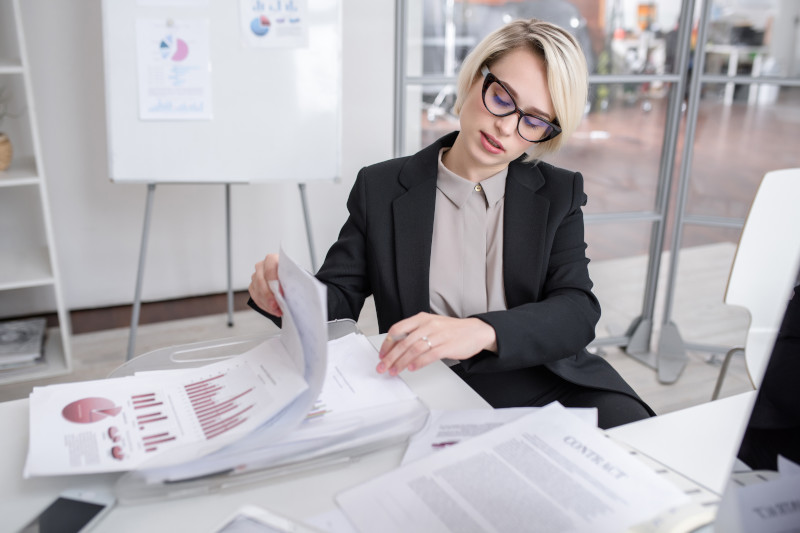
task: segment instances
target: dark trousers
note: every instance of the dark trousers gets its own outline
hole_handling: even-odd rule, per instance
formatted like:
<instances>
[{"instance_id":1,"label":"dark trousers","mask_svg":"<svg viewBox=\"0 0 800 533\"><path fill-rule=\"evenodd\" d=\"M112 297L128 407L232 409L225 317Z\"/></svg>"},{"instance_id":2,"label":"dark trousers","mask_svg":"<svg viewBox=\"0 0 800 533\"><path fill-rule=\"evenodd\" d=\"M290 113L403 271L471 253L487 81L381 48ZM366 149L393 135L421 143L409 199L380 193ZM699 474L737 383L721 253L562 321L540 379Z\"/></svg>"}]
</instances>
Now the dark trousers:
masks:
<instances>
[{"instance_id":1,"label":"dark trousers","mask_svg":"<svg viewBox=\"0 0 800 533\"><path fill-rule=\"evenodd\" d=\"M564 407L596 407L598 411L598 426L604 429L651 417L648 411L638 399L623 393L586 387L569 382L554 374L544 366L528 368L505 372L466 374L458 364L450 368L494 408L544 406L554 401L559 401Z\"/></svg>"}]
</instances>

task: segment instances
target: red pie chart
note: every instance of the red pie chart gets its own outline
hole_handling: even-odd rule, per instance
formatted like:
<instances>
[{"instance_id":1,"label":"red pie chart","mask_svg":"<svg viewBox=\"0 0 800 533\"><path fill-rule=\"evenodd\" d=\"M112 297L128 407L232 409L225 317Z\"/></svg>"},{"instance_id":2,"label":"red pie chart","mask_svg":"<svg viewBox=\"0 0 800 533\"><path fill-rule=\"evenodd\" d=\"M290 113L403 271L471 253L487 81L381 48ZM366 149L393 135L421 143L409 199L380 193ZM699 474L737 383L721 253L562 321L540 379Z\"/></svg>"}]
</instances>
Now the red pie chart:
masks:
<instances>
[{"instance_id":1,"label":"red pie chart","mask_svg":"<svg viewBox=\"0 0 800 533\"><path fill-rule=\"evenodd\" d=\"M90 397L77 400L65 406L62 412L62 416L69 421L76 423L85 424L97 422L106 418L116 416L122 409L120 406L116 406L113 401L105 398L97 397Z\"/></svg>"}]
</instances>

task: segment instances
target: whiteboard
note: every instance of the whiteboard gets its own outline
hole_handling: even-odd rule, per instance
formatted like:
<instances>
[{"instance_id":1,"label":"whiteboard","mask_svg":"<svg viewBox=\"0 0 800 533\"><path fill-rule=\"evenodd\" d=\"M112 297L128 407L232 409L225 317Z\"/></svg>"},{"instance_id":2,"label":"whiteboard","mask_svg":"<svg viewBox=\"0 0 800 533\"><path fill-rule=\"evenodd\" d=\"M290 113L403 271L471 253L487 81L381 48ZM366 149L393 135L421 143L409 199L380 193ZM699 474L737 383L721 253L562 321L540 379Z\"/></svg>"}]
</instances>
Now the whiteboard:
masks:
<instances>
[{"instance_id":1,"label":"whiteboard","mask_svg":"<svg viewBox=\"0 0 800 533\"><path fill-rule=\"evenodd\" d=\"M108 160L110 178L116 182L179 183L233 183L289 180L298 182L338 178L340 171L341 93L341 26L339 0L282 0L303 5L307 32L303 43L267 47L254 46L243 21L249 0L103 0L103 42ZM142 26L154 28L160 23L166 26L202 28L208 42L204 52L208 69L207 119L144 119L140 107L142 95L139 62L142 57ZM272 4L281 0L254 0L257 5Z\"/></svg>"}]
</instances>

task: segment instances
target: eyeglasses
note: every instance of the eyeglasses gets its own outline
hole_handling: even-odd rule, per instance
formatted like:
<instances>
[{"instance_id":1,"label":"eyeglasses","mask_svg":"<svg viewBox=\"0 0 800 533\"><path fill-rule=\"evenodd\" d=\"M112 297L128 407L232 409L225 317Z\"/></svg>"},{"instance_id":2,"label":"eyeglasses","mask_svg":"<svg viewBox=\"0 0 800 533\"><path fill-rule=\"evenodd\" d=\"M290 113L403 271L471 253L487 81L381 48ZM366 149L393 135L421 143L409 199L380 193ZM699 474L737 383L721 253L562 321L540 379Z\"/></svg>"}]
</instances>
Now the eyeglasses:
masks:
<instances>
[{"instance_id":1,"label":"eyeglasses","mask_svg":"<svg viewBox=\"0 0 800 533\"><path fill-rule=\"evenodd\" d=\"M562 132L557 119L551 121L522 111L516 104L513 98L502 82L489 72L488 67L483 66L481 70L484 77L484 82L482 92L482 97L484 105L489 112L498 117L504 117L517 113L519 117L517 128L519 135L528 142L541 143L552 139Z\"/></svg>"}]
</instances>

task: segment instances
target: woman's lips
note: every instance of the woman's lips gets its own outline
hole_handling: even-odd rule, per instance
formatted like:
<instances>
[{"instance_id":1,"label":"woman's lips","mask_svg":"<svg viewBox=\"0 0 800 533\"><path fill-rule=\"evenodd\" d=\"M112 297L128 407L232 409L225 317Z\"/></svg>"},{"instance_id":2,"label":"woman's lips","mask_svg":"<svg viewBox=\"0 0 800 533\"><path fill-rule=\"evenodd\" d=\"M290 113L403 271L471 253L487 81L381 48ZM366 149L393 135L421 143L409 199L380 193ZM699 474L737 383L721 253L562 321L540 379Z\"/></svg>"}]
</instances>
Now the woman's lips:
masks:
<instances>
[{"instance_id":1,"label":"woman's lips","mask_svg":"<svg viewBox=\"0 0 800 533\"><path fill-rule=\"evenodd\" d=\"M504 149L502 145L498 140L491 136L481 131L481 137L482 143L485 149L490 152L496 154L500 154L504 152Z\"/></svg>"}]
</instances>

